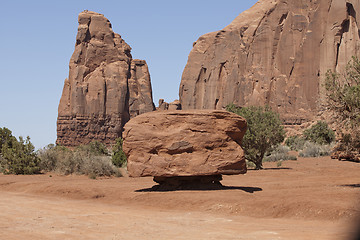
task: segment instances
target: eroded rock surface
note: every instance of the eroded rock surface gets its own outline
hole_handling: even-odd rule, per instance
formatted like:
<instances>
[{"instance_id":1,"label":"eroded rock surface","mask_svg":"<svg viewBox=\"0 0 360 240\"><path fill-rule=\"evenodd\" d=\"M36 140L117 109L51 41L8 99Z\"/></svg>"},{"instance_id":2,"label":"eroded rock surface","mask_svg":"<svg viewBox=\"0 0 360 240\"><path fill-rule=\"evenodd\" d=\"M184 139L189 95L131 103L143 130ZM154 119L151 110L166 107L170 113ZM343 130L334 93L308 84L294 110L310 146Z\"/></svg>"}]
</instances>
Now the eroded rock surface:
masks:
<instances>
[{"instance_id":1,"label":"eroded rock surface","mask_svg":"<svg viewBox=\"0 0 360 240\"><path fill-rule=\"evenodd\" d=\"M259 0L252 8L242 13L229 25L222 30L201 36L195 43L183 73L179 92L182 109L223 109L229 102L240 106L253 105L269 105L280 113L283 118L289 123L300 124L316 115L321 108L323 95L322 82L327 69L341 70L354 54L359 56L360 46L359 36L360 12L360 0L301 0Z\"/></svg>"},{"instance_id":2,"label":"eroded rock surface","mask_svg":"<svg viewBox=\"0 0 360 240\"><path fill-rule=\"evenodd\" d=\"M246 165L243 151L240 145L246 130L246 123L245 119L235 114L219 110L203 110L201 111L158 111L143 114L131 120L125 125L124 138L124 144L123 148L128 158L127 164L129 175L133 177L155 176L160 177L189 176L204 176L224 174L240 174L246 172Z\"/></svg>"},{"instance_id":3,"label":"eroded rock surface","mask_svg":"<svg viewBox=\"0 0 360 240\"><path fill-rule=\"evenodd\" d=\"M157 109L158 111L171 110L169 111L177 110L181 110L181 105L179 100L174 100L173 102L169 103L165 102L164 99L159 99L159 104Z\"/></svg>"},{"instance_id":4,"label":"eroded rock surface","mask_svg":"<svg viewBox=\"0 0 360 240\"><path fill-rule=\"evenodd\" d=\"M123 126L131 117L145 112L154 110L149 72L145 61L132 59L130 46L122 39L120 35L113 32L110 22L101 14L85 11L79 14L79 24L75 48L69 64L69 77L65 81L63 91L58 110L57 133L57 144L68 146L75 146L97 140L106 144L113 143L115 139L122 135Z\"/></svg>"}]
</instances>

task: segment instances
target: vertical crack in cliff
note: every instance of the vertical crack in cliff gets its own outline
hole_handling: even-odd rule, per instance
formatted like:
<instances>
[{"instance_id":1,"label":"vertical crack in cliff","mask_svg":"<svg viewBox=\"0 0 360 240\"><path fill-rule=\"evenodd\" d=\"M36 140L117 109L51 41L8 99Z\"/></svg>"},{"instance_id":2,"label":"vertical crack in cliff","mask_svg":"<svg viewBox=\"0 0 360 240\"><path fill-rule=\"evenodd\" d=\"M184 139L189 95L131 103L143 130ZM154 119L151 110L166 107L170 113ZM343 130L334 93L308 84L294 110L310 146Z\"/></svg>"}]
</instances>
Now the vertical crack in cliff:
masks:
<instances>
[{"instance_id":1,"label":"vertical crack in cliff","mask_svg":"<svg viewBox=\"0 0 360 240\"><path fill-rule=\"evenodd\" d=\"M271 66L274 66L274 68L277 68L273 65L275 65L275 58L278 51L279 45L283 30L283 28L289 12L283 13L279 20L279 26L276 28L275 33L273 47L271 62Z\"/></svg>"},{"instance_id":2,"label":"vertical crack in cliff","mask_svg":"<svg viewBox=\"0 0 360 240\"><path fill-rule=\"evenodd\" d=\"M356 20L356 13L354 8L352 4L348 2L346 3L347 11L347 18L341 23L341 27L339 31L335 35L339 37L339 39L336 45L336 50L335 69L336 69L338 65L340 53L340 49L342 42L344 33L346 33L350 31L350 19L354 19L355 22Z\"/></svg>"},{"instance_id":3,"label":"vertical crack in cliff","mask_svg":"<svg viewBox=\"0 0 360 240\"><path fill-rule=\"evenodd\" d=\"M104 75L104 71L103 73L104 85L104 117L106 116L107 106L106 108L107 104L107 83Z\"/></svg>"},{"instance_id":4,"label":"vertical crack in cliff","mask_svg":"<svg viewBox=\"0 0 360 240\"><path fill-rule=\"evenodd\" d=\"M284 23L288 16L288 12L287 12L283 14L282 15L279 21L279 25L284 25Z\"/></svg>"},{"instance_id":5,"label":"vertical crack in cliff","mask_svg":"<svg viewBox=\"0 0 360 240\"><path fill-rule=\"evenodd\" d=\"M290 80L291 77L293 73L294 67L295 65L293 61L293 64L289 74L288 79Z\"/></svg>"},{"instance_id":6,"label":"vertical crack in cliff","mask_svg":"<svg viewBox=\"0 0 360 240\"><path fill-rule=\"evenodd\" d=\"M225 79L227 74L225 64L228 62L226 61L221 63L220 64L220 65L218 77L218 83L216 87L216 96L215 105L215 109L217 109L217 106L220 100L222 101L224 97L224 91Z\"/></svg>"},{"instance_id":7,"label":"vertical crack in cliff","mask_svg":"<svg viewBox=\"0 0 360 240\"><path fill-rule=\"evenodd\" d=\"M194 98L196 106L197 104L198 109L202 109L203 107L203 101L205 93L205 84L206 80L205 75L206 77L207 68L203 67L202 67L200 71L197 79L195 85L195 90L193 95L195 99Z\"/></svg>"}]
</instances>

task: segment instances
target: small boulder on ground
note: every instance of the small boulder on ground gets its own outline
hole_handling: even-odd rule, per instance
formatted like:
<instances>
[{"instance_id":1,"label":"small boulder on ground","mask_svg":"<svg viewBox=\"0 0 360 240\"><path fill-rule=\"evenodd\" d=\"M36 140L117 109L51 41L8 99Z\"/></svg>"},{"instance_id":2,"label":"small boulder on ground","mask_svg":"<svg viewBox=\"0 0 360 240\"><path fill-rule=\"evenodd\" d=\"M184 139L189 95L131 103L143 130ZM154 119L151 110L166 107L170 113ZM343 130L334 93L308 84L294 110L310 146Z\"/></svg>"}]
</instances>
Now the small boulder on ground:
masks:
<instances>
[{"instance_id":1,"label":"small boulder on ground","mask_svg":"<svg viewBox=\"0 0 360 240\"><path fill-rule=\"evenodd\" d=\"M155 181L162 182L164 178L174 179L174 177L182 178L192 176L207 176L211 181L220 180L222 174L228 175L243 174L247 171L243 149L239 147L247 127L246 120L238 115L226 111L218 110L199 110L197 111L165 111L145 113L132 119L125 125L124 138L124 144L123 148L128 160L127 165L129 176L134 177L140 177L153 176ZM213 178L208 176L217 176Z\"/></svg>"}]
</instances>

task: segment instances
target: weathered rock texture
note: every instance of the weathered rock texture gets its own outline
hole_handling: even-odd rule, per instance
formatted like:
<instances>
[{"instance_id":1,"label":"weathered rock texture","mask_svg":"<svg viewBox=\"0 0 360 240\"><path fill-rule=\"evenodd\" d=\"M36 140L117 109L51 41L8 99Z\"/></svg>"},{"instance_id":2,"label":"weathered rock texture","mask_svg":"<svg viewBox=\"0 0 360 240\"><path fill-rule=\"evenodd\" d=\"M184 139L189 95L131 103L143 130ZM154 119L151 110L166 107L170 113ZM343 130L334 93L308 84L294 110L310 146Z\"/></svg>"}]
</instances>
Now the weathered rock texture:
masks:
<instances>
[{"instance_id":1,"label":"weathered rock texture","mask_svg":"<svg viewBox=\"0 0 360 240\"><path fill-rule=\"evenodd\" d=\"M290 123L300 123L315 116L321 108L321 98L323 97L322 82L327 69L341 70L350 59L352 55L359 55L360 49L359 33L360 15L360 0L261 0L250 9L242 13L229 25L222 30L201 36L195 43L183 73L179 92L182 109L221 109L231 102L239 106L254 105L269 105L280 113L282 117Z\"/></svg>"},{"instance_id":2,"label":"weathered rock texture","mask_svg":"<svg viewBox=\"0 0 360 240\"><path fill-rule=\"evenodd\" d=\"M129 175L133 177L153 176L162 177L185 176L202 176L224 174L240 174L246 172L246 165L243 151L240 145L246 130L246 120L235 114L219 110L200 110L198 111L158 111L144 114L132 119L125 125L124 138L124 144L123 148L128 160L127 164Z\"/></svg>"},{"instance_id":3,"label":"weathered rock texture","mask_svg":"<svg viewBox=\"0 0 360 240\"><path fill-rule=\"evenodd\" d=\"M179 100L174 100L173 102L169 103L165 102L164 99L159 99L159 104L157 109L158 111L169 110L171 111L176 110L181 110L181 105Z\"/></svg>"},{"instance_id":4,"label":"weathered rock texture","mask_svg":"<svg viewBox=\"0 0 360 240\"><path fill-rule=\"evenodd\" d=\"M75 146L97 140L107 144L111 143L121 135L124 124L132 117L142 113L154 110L149 72L145 61L132 59L130 46L122 39L120 35L113 32L109 21L101 14L85 11L79 14L79 24L76 42L75 50L70 60L69 69L69 78L65 80L63 91L58 110L57 133L57 144L68 146Z\"/></svg>"}]
</instances>

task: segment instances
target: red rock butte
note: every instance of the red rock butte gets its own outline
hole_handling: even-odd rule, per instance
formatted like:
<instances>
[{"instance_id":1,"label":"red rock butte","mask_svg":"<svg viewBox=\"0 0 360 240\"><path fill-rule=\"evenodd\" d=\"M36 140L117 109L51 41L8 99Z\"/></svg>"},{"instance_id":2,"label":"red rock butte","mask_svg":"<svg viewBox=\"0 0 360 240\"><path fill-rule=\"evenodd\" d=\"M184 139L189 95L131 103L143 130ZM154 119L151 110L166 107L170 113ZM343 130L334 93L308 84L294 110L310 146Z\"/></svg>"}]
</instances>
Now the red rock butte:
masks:
<instances>
[{"instance_id":1,"label":"red rock butte","mask_svg":"<svg viewBox=\"0 0 360 240\"><path fill-rule=\"evenodd\" d=\"M195 42L182 76L179 92L182 109L223 109L228 103L233 103L239 106L256 105L269 105L274 110L278 111L288 124L299 124L305 121L310 120L322 110L324 95L322 84L328 69L341 71L354 54L359 56L360 50L359 32L360 16L360 0L352 0L260 0L250 9L242 13L229 25L222 30L203 35Z\"/></svg>"},{"instance_id":2,"label":"red rock butte","mask_svg":"<svg viewBox=\"0 0 360 240\"><path fill-rule=\"evenodd\" d=\"M120 137L125 123L132 117L155 109L153 102L150 77L146 61L132 59L130 46L122 39L120 35L113 32L110 22L101 14L88 11L81 12L78 19L79 25L76 40L75 50L70 60L69 67L69 77L65 81L63 91L58 110L57 131L57 144L68 146L75 146L97 140L107 144L114 143L116 138Z\"/></svg>"}]
</instances>

